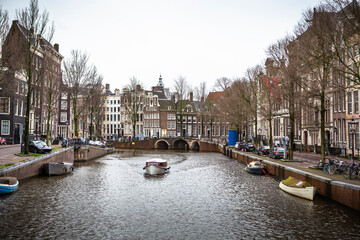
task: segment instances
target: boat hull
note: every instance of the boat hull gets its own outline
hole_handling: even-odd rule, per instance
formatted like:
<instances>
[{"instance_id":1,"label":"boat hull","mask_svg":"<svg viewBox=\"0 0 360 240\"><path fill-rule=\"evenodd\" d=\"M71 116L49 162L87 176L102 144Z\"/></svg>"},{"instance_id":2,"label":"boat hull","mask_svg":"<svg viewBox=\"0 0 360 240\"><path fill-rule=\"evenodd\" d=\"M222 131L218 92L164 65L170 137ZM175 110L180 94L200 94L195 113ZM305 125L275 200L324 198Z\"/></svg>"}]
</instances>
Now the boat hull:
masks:
<instances>
[{"instance_id":1,"label":"boat hull","mask_svg":"<svg viewBox=\"0 0 360 240\"><path fill-rule=\"evenodd\" d=\"M44 165L44 169L45 175L49 176L56 175L61 175L66 174L72 172L74 168L72 163L68 163L64 162L65 163L47 163Z\"/></svg>"},{"instance_id":2,"label":"boat hull","mask_svg":"<svg viewBox=\"0 0 360 240\"><path fill-rule=\"evenodd\" d=\"M263 172L262 168L256 167L246 167L245 170L250 173L255 174L259 174L259 175L263 174Z\"/></svg>"},{"instance_id":3,"label":"boat hull","mask_svg":"<svg viewBox=\"0 0 360 240\"><path fill-rule=\"evenodd\" d=\"M254 162L250 162L245 169L247 172L255 174L261 174L259 175L263 174L263 168L265 168L265 167L262 163L261 161L252 161Z\"/></svg>"},{"instance_id":4,"label":"boat hull","mask_svg":"<svg viewBox=\"0 0 360 240\"><path fill-rule=\"evenodd\" d=\"M290 187L286 185L281 182L280 181L279 187L284 191L288 193L308 200L313 200L315 195L316 189L315 187L298 188L294 187Z\"/></svg>"},{"instance_id":5,"label":"boat hull","mask_svg":"<svg viewBox=\"0 0 360 240\"><path fill-rule=\"evenodd\" d=\"M16 184L11 185L9 184L0 184L0 195L7 194L11 193L17 190L18 188L18 182L17 180Z\"/></svg>"},{"instance_id":6,"label":"boat hull","mask_svg":"<svg viewBox=\"0 0 360 240\"><path fill-rule=\"evenodd\" d=\"M153 165L149 165L151 166L146 166L145 169L145 173L149 175L159 175L167 173L169 171L169 167L166 168Z\"/></svg>"}]
</instances>

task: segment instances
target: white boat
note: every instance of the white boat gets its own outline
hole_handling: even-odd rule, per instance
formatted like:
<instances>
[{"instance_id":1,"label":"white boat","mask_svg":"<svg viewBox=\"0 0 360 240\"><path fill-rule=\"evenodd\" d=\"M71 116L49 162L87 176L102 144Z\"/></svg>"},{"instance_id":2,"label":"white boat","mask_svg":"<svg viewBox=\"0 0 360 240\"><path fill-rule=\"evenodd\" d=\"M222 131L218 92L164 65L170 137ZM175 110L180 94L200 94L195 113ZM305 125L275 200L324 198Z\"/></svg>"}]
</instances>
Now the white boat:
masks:
<instances>
[{"instance_id":1,"label":"white boat","mask_svg":"<svg viewBox=\"0 0 360 240\"><path fill-rule=\"evenodd\" d=\"M284 191L293 195L310 200L313 200L315 195L316 189L315 187L311 186L308 182L300 180L297 179L290 176L287 179L280 182L279 187Z\"/></svg>"},{"instance_id":2,"label":"white boat","mask_svg":"<svg viewBox=\"0 0 360 240\"><path fill-rule=\"evenodd\" d=\"M64 162L56 163L58 162L51 162L44 164L44 169L45 175L51 176L52 175L60 175L72 172L74 169L73 165L72 163Z\"/></svg>"},{"instance_id":3,"label":"white boat","mask_svg":"<svg viewBox=\"0 0 360 240\"><path fill-rule=\"evenodd\" d=\"M170 168L167 161L163 159L155 158L156 159L151 159L146 161L146 166L142 169L144 169L146 174L151 175L157 175L164 174L168 172Z\"/></svg>"},{"instance_id":4,"label":"white boat","mask_svg":"<svg viewBox=\"0 0 360 240\"><path fill-rule=\"evenodd\" d=\"M245 169L247 172L257 174L265 174L265 166L262 161L262 160L258 161L253 161L249 163Z\"/></svg>"}]
</instances>

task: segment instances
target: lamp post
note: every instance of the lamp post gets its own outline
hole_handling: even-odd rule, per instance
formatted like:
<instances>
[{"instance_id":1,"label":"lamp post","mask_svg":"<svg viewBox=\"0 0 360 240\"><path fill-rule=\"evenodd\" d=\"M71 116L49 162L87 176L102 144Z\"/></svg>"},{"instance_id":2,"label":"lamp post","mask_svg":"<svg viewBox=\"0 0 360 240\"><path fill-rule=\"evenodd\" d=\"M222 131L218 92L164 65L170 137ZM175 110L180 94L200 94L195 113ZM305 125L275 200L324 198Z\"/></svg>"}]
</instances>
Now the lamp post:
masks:
<instances>
[{"instance_id":1,"label":"lamp post","mask_svg":"<svg viewBox=\"0 0 360 240\"><path fill-rule=\"evenodd\" d=\"M356 127L358 123L358 121L354 121L354 119L352 119L349 123L349 129L351 130L352 134L352 160L356 159L354 157L354 147L355 143L354 145L355 135Z\"/></svg>"}]
</instances>

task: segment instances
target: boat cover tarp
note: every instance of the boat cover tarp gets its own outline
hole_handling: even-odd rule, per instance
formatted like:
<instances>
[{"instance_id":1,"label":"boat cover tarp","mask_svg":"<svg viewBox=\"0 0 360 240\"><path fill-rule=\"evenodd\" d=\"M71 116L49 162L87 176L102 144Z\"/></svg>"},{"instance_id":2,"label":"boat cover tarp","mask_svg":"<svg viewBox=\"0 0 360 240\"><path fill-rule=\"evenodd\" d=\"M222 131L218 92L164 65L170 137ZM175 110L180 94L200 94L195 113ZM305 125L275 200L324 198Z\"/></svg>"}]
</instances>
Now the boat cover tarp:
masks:
<instances>
[{"instance_id":1,"label":"boat cover tarp","mask_svg":"<svg viewBox=\"0 0 360 240\"><path fill-rule=\"evenodd\" d=\"M283 184L290 187L302 188L311 187L312 185L306 181L303 181L290 176L287 179L282 181Z\"/></svg>"},{"instance_id":2,"label":"boat cover tarp","mask_svg":"<svg viewBox=\"0 0 360 240\"><path fill-rule=\"evenodd\" d=\"M15 177L0 177L0 184L7 184L12 185L16 184L17 180Z\"/></svg>"}]
</instances>

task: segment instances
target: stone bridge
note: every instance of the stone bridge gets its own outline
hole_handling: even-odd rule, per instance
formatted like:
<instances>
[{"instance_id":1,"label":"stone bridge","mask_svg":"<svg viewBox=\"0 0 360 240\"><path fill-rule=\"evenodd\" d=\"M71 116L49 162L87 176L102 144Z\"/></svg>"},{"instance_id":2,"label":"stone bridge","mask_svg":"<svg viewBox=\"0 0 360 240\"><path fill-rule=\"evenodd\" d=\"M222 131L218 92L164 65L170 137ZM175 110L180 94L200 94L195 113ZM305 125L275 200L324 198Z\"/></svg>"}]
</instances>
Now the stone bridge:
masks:
<instances>
[{"instance_id":1,"label":"stone bridge","mask_svg":"<svg viewBox=\"0 0 360 240\"><path fill-rule=\"evenodd\" d=\"M208 143L195 138L161 138L159 139L149 139L140 141L132 142L118 142L114 144L115 148L138 149L155 149L188 150L211 151L217 151L217 146L213 144Z\"/></svg>"},{"instance_id":2,"label":"stone bridge","mask_svg":"<svg viewBox=\"0 0 360 240\"><path fill-rule=\"evenodd\" d=\"M156 141L154 143L154 148L157 149L176 149L195 150L199 150L200 148L200 142L198 139L182 138L159 138L161 139L156 139Z\"/></svg>"}]
</instances>

